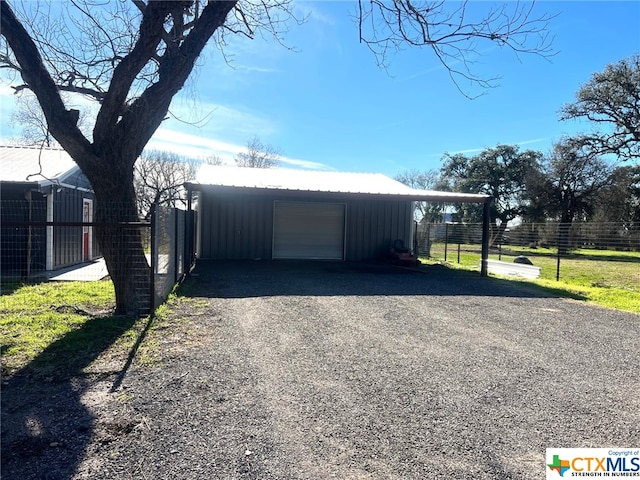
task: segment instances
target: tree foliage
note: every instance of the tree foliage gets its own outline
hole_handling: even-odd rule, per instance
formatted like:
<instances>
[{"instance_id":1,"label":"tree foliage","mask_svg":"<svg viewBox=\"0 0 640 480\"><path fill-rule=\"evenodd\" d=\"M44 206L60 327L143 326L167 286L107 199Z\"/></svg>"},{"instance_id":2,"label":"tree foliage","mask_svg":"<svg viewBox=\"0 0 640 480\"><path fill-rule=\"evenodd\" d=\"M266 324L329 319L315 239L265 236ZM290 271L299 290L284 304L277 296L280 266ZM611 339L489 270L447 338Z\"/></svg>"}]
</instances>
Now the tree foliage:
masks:
<instances>
[{"instance_id":1,"label":"tree foliage","mask_svg":"<svg viewBox=\"0 0 640 480\"><path fill-rule=\"evenodd\" d=\"M596 222L606 223L619 222L627 226L640 226L640 166L623 165L616 168L612 171L610 185L604 186L597 196L592 220Z\"/></svg>"},{"instance_id":2,"label":"tree foliage","mask_svg":"<svg viewBox=\"0 0 640 480\"><path fill-rule=\"evenodd\" d=\"M613 184L613 168L604 160L595 154L577 138L565 138L555 144L551 155L543 161L540 169L531 171L528 177L528 185L529 197L533 207L542 210L548 218L569 224L578 219L587 220L593 213L598 195L606 188Z\"/></svg>"},{"instance_id":3,"label":"tree foliage","mask_svg":"<svg viewBox=\"0 0 640 480\"><path fill-rule=\"evenodd\" d=\"M442 168L442 177L448 181L452 190L467 193L484 193L492 196L490 215L495 235L500 235L506 228L509 222L521 216L526 212L528 196L526 186L526 178L532 170L536 169L542 156L540 152L531 150L521 151L517 145L499 145L495 147L485 149L477 155L469 157L462 154L446 155ZM481 206L471 205L461 207L464 211L468 220L481 221Z\"/></svg>"},{"instance_id":4,"label":"tree foliage","mask_svg":"<svg viewBox=\"0 0 640 480\"><path fill-rule=\"evenodd\" d=\"M581 135L581 142L596 154L613 154L625 160L640 158L640 54L635 54L628 58L607 66L604 71L595 73L589 81L578 90L575 101L563 106L560 112L561 120L576 119L586 119L594 125L594 131Z\"/></svg>"},{"instance_id":5,"label":"tree foliage","mask_svg":"<svg viewBox=\"0 0 640 480\"><path fill-rule=\"evenodd\" d=\"M237 166L255 168L271 168L277 166L280 162L281 153L279 149L269 144L265 144L256 136L249 141L248 141L246 150L237 154L234 160Z\"/></svg>"}]
</instances>

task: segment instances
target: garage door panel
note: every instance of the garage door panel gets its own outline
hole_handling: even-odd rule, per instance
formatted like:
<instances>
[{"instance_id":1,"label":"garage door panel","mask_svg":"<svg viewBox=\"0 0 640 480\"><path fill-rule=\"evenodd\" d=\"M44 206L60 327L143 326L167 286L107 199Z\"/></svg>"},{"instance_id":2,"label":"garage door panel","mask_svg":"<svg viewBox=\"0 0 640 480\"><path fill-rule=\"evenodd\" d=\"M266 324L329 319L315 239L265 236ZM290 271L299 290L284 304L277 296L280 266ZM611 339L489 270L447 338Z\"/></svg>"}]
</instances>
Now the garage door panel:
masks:
<instances>
[{"instance_id":1,"label":"garage door panel","mask_svg":"<svg viewBox=\"0 0 640 480\"><path fill-rule=\"evenodd\" d=\"M276 202L274 208L274 229L273 258L343 259L344 245L344 225L345 205L339 204L292 202Z\"/></svg>"}]
</instances>

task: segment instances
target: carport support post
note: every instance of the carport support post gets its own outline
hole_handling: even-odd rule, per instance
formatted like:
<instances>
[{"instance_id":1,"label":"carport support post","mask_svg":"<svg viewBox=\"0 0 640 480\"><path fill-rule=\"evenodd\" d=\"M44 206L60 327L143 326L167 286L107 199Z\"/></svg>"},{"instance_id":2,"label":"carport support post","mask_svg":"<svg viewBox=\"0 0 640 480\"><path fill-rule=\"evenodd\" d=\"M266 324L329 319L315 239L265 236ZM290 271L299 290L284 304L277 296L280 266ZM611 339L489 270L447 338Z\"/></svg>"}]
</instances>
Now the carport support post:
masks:
<instances>
[{"instance_id":1,"label":"carport support post","mask_svg":"<svg viewBox=\"0 0 640 480\"><path fill-rule=\"evenodd\" d=\"M482 240L481 265L481 271L480 273L482 277L486 277L488 274L488 263L489 245L489 241L490 209L491 197L484 201L483 210Z\"/></svg>"}]
</instances>

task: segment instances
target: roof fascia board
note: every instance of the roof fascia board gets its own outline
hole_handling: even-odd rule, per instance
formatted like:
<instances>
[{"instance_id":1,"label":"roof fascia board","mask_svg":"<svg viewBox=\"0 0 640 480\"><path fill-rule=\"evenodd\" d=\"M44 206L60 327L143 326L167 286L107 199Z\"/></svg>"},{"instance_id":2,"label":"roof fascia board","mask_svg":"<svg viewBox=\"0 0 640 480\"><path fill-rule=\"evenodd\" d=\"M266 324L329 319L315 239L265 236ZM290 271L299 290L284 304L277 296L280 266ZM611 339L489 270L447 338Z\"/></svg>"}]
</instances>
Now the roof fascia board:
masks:
<instances>
[{"instance_id":1,"label":"roof fascia board","mask_svg":"<svg viewBox=\"0 0 640 480\"><path fill-rule=\"evenodd\" d=\"M486 203L491 197L487 195L475 194L458 194L455 192L419 191L409 194L353 193L355 192L334 192L282 189L259 188L215 185L208 185L188 182L183 185L189 190L194 191L209 191L223 193L236 192L246 194L276 196L280 195L309 196L320 198L359 198L382 199L392 199L412 201L420 201L450 203Z\"/></svg>"}]
</instances>

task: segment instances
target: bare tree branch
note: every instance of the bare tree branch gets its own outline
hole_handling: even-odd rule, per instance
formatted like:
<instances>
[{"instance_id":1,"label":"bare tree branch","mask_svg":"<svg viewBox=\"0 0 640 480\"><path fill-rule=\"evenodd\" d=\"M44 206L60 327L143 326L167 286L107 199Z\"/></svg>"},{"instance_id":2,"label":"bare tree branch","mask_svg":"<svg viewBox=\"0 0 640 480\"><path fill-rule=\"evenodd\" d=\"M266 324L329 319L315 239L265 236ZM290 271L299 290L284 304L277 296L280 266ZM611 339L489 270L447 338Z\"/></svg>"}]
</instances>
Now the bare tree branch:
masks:
<instances>
[{"instance_id":1,"label":"bare tree branch","mask_svg":"<svg viewBox=\"0 0 640 480\"><path fill-rule=\"evenodd\" d=\"M246 151L237 154L235 161L238 166L254 168L271 168L277 166L280 162L281 151L272 145L265 144L256 136L248 142Z\"/></svg>"},{"instance_id":2,"label":"bare tree branch","mask_svg":"<svg viewBox=\"0 0 640 480\"><path fill-rule=\"evenodd\" d=\"M135 174L134 178L138 211L141 218L148 218L153 204L173 207L185 206L186 202L186 192L183 186L185 182L194 180L198 164L196 160L165 151L151 150L144 152L135 165Z\"/></svg>"},{"instance_id":3,"label":"bare tree branch","mask_svg":"<svg viewBox=\"0 0 640 480\"><path fill-rule=\"evenodd\" d=\"M431 49L460 92L469 98L474 98L461 87L461 79L470 82L484 89L494 87L498 77L484 77L473 72L472 63L481 53L478 42L482 42L511 50L516 54L534 54L547 58L554 55L548 30L549 23L554 17L547 14L534 16L534 1L528 5L518 2L510 2L481 14L470 7L477 7L465 1L454 8L451 2L440 1L432 2L416 2L409 0L397 0L393 2L382 0L359 0L357 18L360 41L372 51L379 66L384 69L388 68L392 56L409 46L416 48L427 48Z\"/></svg>"}]
</instances>

